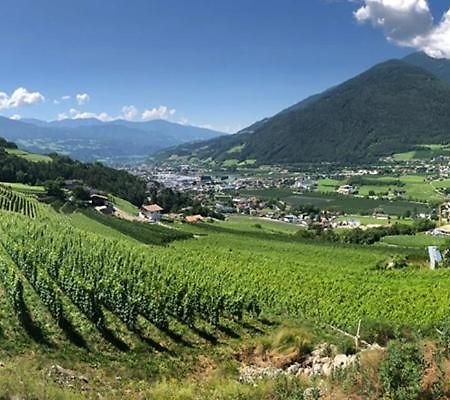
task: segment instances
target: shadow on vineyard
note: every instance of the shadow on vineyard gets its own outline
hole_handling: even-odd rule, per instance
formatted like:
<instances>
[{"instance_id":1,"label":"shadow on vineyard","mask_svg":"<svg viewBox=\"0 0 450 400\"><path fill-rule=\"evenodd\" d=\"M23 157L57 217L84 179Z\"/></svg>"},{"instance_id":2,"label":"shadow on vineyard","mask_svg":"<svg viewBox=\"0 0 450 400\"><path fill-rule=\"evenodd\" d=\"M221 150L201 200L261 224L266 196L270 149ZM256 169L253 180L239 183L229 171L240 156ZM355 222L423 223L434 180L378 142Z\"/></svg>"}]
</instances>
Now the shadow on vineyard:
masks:
<instances>
[{"instance_id":1,"label":"shadow on vineyard","mask_svg":"<svg viewBox=\"0 0 450 400\"><path fill-rule=\"evenodd\" d=\"M31 315L30 311L25 302L23 295L23 287L21 283L19 283L17 288L16 295L14 299L14 307L16 311L20 323L24 329L31 339L40 344L50 347L55 346L50 341L45 335L42 329L37 322L34 321Z\"/></svg>"},{"instance_id":2,"label":"shadow on vineyard","mask_svg":"<svg viewBox=\"0 0 450 400\"><path fill-rule=\"evenodd\" d=\"M88 349L88 345L84 338L83 337L77 330L69 320L63 315L57 322L58 326L63 330L68 340L76 346L81 348Z\"/></svg>"}]
</instances>

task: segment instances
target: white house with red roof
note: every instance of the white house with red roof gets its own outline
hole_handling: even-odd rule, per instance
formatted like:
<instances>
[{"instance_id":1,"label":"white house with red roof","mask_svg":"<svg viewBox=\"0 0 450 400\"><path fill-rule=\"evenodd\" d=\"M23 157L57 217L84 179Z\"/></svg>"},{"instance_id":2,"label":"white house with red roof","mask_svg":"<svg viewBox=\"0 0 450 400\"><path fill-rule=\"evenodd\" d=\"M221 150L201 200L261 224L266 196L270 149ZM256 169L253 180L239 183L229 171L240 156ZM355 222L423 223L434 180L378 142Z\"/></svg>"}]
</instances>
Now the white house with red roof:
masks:
<instances>
[{"instance_id":1,"label":"white house with red roof","mask_svg":"<svg viewBox=\"0 0 450 400\"><path fill-rule=\"evenodd\" d=\"M140 213L140 217L144 219L148 220L152 222L159 222L161 219L163 208L161 207L157 204L148 204L150 205L145 205L141 206Z\"/></svg>"}]
</instances>

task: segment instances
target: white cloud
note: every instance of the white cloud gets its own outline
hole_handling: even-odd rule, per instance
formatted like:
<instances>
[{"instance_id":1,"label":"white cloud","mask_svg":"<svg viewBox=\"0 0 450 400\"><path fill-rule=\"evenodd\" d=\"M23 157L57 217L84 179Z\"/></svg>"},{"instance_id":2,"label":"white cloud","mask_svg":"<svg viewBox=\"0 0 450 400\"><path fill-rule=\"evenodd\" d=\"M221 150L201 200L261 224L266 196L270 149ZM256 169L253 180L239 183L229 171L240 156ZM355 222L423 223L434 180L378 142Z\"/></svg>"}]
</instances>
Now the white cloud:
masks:
<instances>
[{"instance_id":1,"label":"white cloud","mask_svg":"<svg viewBox=\"0 0 450 400\"><path fill-rule=\"evenodd\" d=\"M61 97L61 100L66 101L67 101L71 99L71 96L69 95L65 95Z\"/></svg>"},{"instance_id":2,"label":"white cloud","mask_svg":"<svg viewBox=\"0 0 450 400\"><path fill-rule=\"evenodd\" d=\"M76 94L76 98L78 105L83 105L87 104L90 100L90 96L86 93L81 93L83 94Z\"/></svg>"},{"instance_id":3,"label":"white cloud","mask_svg":"<svg viewBox=\"0 0 450 400\"><path fill-rule=\"evenodd\" d=\"M11 116L10 115L10 119L15 120L20 120L22 118L19 114L15 114Z\"/></svg>"},{"instance_id":4,"label":"white cloud","mask_svg":"<svg viewBox=\"0 0 450 400\"><path fill-rule=\"evenodd\" d=\"M60 101L56 99L54 99L53 102L53 104L58 105L60 104Z\"/></svg>"},{"instance_id":5,"label":"white cloud","mask_svg":"<svg viewBox=\"0 0 450 400\"><path fill-rule=\"evenodd\" d=\"M82 112L76 109L72 108L66 113L62 113L58 114L58 120L69 119L89 119L94 118L104 122L111 121L115 119L108 114L104 112L99 113L87 112Z\"/></svg>"},{"instance_id":6,"label":"white cloud","mask_svg":"<svg viewBox=\"0 0 450 400\"><path fill-rule=\"evenodd\" d=\"M45 101L44 97L41 93L37 92L30 92L26 89L22 87L19 87L10 95L4 92L0 92L0 110L5 109L10 109L40 103Z\"/></svg>"},{"instance_id":7,"label":"white cloud","mask_svg":"<svg viewBox=\"0 0 450 400\"><path fill-rule=\"evenodd\" d=\"M388 40L401 46L411 47L426 52L429 56L437 58L450 58L450 10L446 12L440 22L436 23L435 22L427 0L363 0L364 5L354 12L355 19L361 23L370 22L374 26L381 29Z\"/></svg>"},{"instance_id":8,"label":"white cloud","mask_svg":"<svg viewBox=\"0 0 450 400\"><path fill-rule=\"evenodd\" d=\"M148 109L143 112L141 118L145 121L155 119L168 119L175 115L176 111L175 109L171 109L166 106L159 106L158 108Z\"/></svg>"},{"instance_id":9,"label":"white cloud","mask_svg":"<svg viewBox=\"0 0 450 400\"><path fill-rule=\"evenodd\" d=\"M126 120L131 121L132 121L136 120L140 118L139 111L134 105L130 105L128 106L124 106L121 111L122 111L121 119L122 118Z\"/></svg>"},{"instance_id":10,"label":"white cloud","mask_svg":"<svg viewBox=\"0 0 450 400\"><path fill-rule=\"evenodd\" d=\"M133 105L123 106L120 114L116 116L112 116L105 112L98 113L90 112L83 112L72 107L68 112L58 114L58 120L67 119L80 119L95 118L105 122L120 119L124 119L130 121L146 121L156 119L163 119L167 120L175 116L176 110L165 106L161 106L140 112L138 108ZM187 124L187 120L183 120L183 123Z\"/></svg>"}]
</instances>

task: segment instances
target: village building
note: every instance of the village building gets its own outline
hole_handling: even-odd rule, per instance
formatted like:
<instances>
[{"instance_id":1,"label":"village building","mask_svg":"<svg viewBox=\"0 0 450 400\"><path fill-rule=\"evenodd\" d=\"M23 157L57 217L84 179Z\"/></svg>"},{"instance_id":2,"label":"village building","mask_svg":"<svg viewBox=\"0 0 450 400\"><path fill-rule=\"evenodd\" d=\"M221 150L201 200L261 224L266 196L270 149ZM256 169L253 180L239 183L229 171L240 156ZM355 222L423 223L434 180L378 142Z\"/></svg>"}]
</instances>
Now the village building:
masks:
<instances>
[{"instance_id":1,"label":"village building","mask_svg":"<svg viewBox=\"0 0 450 400\"><path fill-rule=\"evenodd\" d=\"M356 193L357 190L356 187L355 187L351 185L342 185L337 189L337 193L344 195L350 195Z\"/></svg>"},{"instance_id":2,"label":"village building","mask_svg":"<svg viewBox=\"0 0 450 400\"><path fill-rule=\"evenodd\" d=\"M186 216L185 219L186 222L191 224L195 224L203 221L203 217L200 215L189 215L191 216Z\"/></svg>"},{"instance_id":3,"label":"village building","mask_svg":"<svg viewBox=\"0 0 450 400\"><path fill-rule=\"evenodd\" d=\"M140 210L139 216L144 219L148 220L155 223L160 221L161 220L163 208L158 205L159 204L152 204L148 205L143 205Z\"/></svg>"},{"instance_id":4,"label":"village building","mask_svg":"<svg viewBox=\"0 0 450 400\"><path fill-rule=\"evenodd\" d=\"M109 204L109 200L108 197L100 194L94 193L96 194L91 194L90 197L91 204L95 207L103 206L107 206Z\"/></svg>"}]
</instances>

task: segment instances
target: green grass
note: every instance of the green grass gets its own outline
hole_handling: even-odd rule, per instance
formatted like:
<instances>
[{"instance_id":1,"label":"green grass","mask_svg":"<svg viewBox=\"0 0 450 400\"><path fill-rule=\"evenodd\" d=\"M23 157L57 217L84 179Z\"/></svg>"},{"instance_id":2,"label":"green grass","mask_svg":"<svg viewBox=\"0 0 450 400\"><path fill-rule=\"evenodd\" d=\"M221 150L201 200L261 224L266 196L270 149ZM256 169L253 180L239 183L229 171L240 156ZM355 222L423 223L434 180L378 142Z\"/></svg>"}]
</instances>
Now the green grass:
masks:
<instances>
[{"instance_id":1,"label":"green grass","mask_svg":"<svg viewBox=\"0 0 450 400\"><path fill-rule=\"evenodd\" d=\"M139 242L115 229L97 221L84 213L78 211L73 213L66 216L72 226L73 226L84 231L100 235L109 238L114 239L131 241L137 243Z\"/></svg>"},{"instance_id":2,"label":"green grass","mask_svg":"<svg viewBox=\"0 0 450 400\"><path fill-rule=\"evenodd\" d=\"M191 238L190 234L174 229L170 229L165 227L144 222L129 221L110 216L106 216L96 211L88 209L89 210L83 210L83 214L90 219L140 242L146 244L160 245L169 243L175 240L181 240Z\"/></svg>"},{"instance_id":3,"label":"green grass","mask_svg":"<svg viewBox=\"0 0 450 400\"><path fill-rule=\"evenodd\" d=\"M325 178L326 179L321 179L317 181L318 186L317 187L317 191L322 192L335 192L338 187L345 184L346 180L339 180L335 179Z\"/></svg>"},{"instance_id":4,"label":"green grass","mask_svg":"<svg viewBox=\"0 0 450 400\"><path fill-rule=\"evenodd\" d=\"M381 244L387 245L391 245L403 247L422 248L425 250L427 246L431 246L433 245L438 246L442 246L449 243L449 238L427 235L423 233L421 233L414 235L409 235L387 236L381 240Z\"/></svg>"},{"instance_id":5,"label":"green grass","mask_svg":"<svg viewBox=\"0 0 450 400\"><path fill-rule=\"evenodd\" d=\"M14 155L25 159L32 162L51 162L52 160L49 156L38 154L28 152L23 150L17 149L4 149L6 150L8 154Z\"/></svg>"},{"instance_id":6,"label":"green grass","mask_svg":"<svg viewBox=\"0 0 450 400\"><path fill-rule=\"evenodd\" d=\"M224 161L223 160L222 166L228 168L226 167L231 167L238 166L239 162L239 160L237 159L228 159Z\"/></svg>"},{"instance_id":7,"label":"green grass","mask_svg":"<svg viewBox=\"0 0 450 400\"><path fill-rule=\"evenodd\" d=\"M436 189L432 182L428 181L425 176L419 175L408 175L399 177L393 176L375 176L362 179L364 183L360 184L356 184L358 188L358 195L367 196L372 192L379 196L387 195L395 190L404 192L401 197L410 200L414 200L427 202L428 201L434 202L441 201L443 197ZM348 180L338 180L327 178L318 181L317 192L330 193L335 192L338 186L348 183Z\"/></svg>"},{"instance_id":8,"label":"green grass","mask_svg":"<svg viewBox=\"0 0 450 400\"><path fill-rule=\"evenodd\" d=\"M386 219L378 218L372 216L354 215L347 215L345 216L338 217L338 220L343 221L359 221L363 225L382 225L384 226L395 223L410 224L413 222L411 219L400 219L395 217L390 220Z\"/></svg>"},{"instance_id":9,"label":"green grass","mask_svg":"<svg viewBox=\"0 0 450 400\"><path fill-rule=\"evenodd\" d=\"M117 208L131 215L136 216L139 214L139 208L126 200L123 199L119 197L111 195L109 195L109 197Z\"/></svg>"},{"instance_id":10,"label":"green grass","mask_svg":"<svg viewBox=\"0 0 450 400\"><path fill-rule=\"evenodd\" d=\"M232 228L241 230L247 232L261 231L273 233L294 233L298 231L299 227L293 224L275 221L270 220L256 217L240 216L230 216L227 221L227 226Z\"/></svg>"},{"instance_id":11,"label":"green grass","mask_svg":"<svg viewBox=\"0 0 450 400\"><path fill-rule=\"evenodd\" d=\"M45 189L44 186L34 186L20 183L0 182L0 185L7 186L14 190L15 191L20 192L26 194L38 194L45 193Z\"/></svg>"},{"instance_id":12,"label":"green grass","mask_svg":"<svg viewBox=\"0 0 450 400\"><path fill-rule=\"evenodd\" d=\"M252 166L256 164L257 160L255 159L247 159L243 161L238 164L240 166Z\"/></svg>"},{"instance_id":13,"label":"green grass","mask_svg":"<svg viewBox=\"0 0 450 400\"><path fill-rule=\"evenodd\" d=\"M250 195L266 199L278 199L283 200L292 206L302 206L311 205L325 209L339 211L349 214L372 214L374 210L381 209L387 214L401 216L407 211L413 212L428 212L430 208L427 204L423 203L404 200L394 200L392 201L380 199L379 200L363 198L352 196L345 196L334 193L330 193L308 192L300 194L296 194L290 189L266 189L264 190L249 190L240 192L244 195Z\"/></svg>"},{"instance_id":14,"label":"green grass","mask_svg":"<svg viewBox=\"0 0 450 400\"><path fill-rule=\"evenodd\" d=\"M401 153L397 153L393 155L394 161L402 161L425 160L430 160L433 158L440 156L450 156L450 149L449 145L431 144L425 145L417 146L415 150L410 151Z\"/></svg>"},{"instance_id":15,"label":"green grass","mask_svg":"<svg viewBox=\"0 0 450 400\"><path fill-rule=\"evenodd\" d=\"M438 193L430 182L426 180L426 177L418 175L405 175L407 176L396 177L386 176L374 178L370 178L370 180L378 183L373 185L367 184L361 185L359 188L359 194L367 196L371 190L377 195L384 194L394 190L399 190L404 191L403 197L407 199L422 201L439 201L443 199L442 195ZM401 184L395 185L390 182L397 181ZM383 185L383 182L389 182L387 185Z\"/></svg>"},{"instance_id":16,"label":"green grass","mask_svg":"<svg viewBox=\"0 0 450 400\"><path fill-rule=\"evenodd\" d=\"M394 160L397 161L410 161L415 159L416 157L416 151L408 151L410 152L397 153L393 155Z\"/></svg>"},{"instance_id":17,"label":"green grass","mask_svg":"<svg viewBox=\"0 0 450 400\"><path fill-rule=\"evenodd\" d=\"M244 149L245 145L244 144L242 145L238 145L231 148L227 151L227 154L234 154L239 153Z\"/></svg>"}]
</instances>

